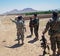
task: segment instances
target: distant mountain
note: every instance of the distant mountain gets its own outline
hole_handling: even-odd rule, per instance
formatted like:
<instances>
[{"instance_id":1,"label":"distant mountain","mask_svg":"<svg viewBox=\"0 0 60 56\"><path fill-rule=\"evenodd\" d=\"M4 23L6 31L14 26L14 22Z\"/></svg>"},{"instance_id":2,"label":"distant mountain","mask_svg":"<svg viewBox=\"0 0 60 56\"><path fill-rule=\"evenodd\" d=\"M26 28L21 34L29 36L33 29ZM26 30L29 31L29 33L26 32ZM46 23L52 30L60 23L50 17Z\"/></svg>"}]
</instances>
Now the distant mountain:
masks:
<instances>
[{"instance_id":1,"label":"distant mountain","mask_svg":"<svg viewBox=\"0 0 60 56\"><path fill-rule=\"evenodd\" d=\"M37 12L37 10L30 8L24 8L23 10L19 10L15 9L8 12L2 14L17 14L26 13L33 12Z\"/></svg>"},{"instance_id":2,"label":"distant mountain","mask_svg":"<svg viewBox=\"0 0 60 56\"><path fill-rule=\"evenodd\" d=\"M29 12L34 12L38 11L31 8L26 8L20 11L20 12L24 13Z\"/></svg>"},{"instance_id":3,"label":"distant mountain","mask_svg":"<svg viewBox=\"0 0 60 56\"><path fill-rule=\"evenodd\" d=\"M20 12L19 10L15 9L8 12L2 14L16 14Z\"/></svg>"}]
</instances>

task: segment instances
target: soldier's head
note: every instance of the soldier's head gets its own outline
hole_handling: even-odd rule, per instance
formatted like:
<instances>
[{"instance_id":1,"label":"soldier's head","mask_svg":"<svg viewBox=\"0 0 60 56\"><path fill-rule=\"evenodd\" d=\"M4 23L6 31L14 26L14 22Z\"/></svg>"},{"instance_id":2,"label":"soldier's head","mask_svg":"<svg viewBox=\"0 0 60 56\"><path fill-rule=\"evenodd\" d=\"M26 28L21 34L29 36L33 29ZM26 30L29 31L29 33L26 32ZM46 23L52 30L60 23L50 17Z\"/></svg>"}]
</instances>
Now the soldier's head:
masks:
<instances>
[{"instance_id":1,"label":"soldier's head","mask_svg":"<svg viewBox=\"0 0 60 56\"><path fill-rule=\"evenodd\" d=\"M18 20L22 20L22 16L18 16Z\"/></svg>"},{"instance_id":2,"label":"soldier's head","mask_svg":"<svg viewBox=\"0 0 60 56\"><path fill-rule=\"evenodd\" d=\"M57 11L53 11L53 14L52 12L53 15L52 14L53 19L53 20L57 20L58 16L58 12Z\"/></svg>"},{"instance_id":3,"label":"soldier's head","mask_svg":"<svg viewBox=\"0 0 60 56\"><path fill-rule=\"evenodd\" d=\"M34 15L34 18L38 17L37 16L36 12Z\"/></svg>"}]
</instances>

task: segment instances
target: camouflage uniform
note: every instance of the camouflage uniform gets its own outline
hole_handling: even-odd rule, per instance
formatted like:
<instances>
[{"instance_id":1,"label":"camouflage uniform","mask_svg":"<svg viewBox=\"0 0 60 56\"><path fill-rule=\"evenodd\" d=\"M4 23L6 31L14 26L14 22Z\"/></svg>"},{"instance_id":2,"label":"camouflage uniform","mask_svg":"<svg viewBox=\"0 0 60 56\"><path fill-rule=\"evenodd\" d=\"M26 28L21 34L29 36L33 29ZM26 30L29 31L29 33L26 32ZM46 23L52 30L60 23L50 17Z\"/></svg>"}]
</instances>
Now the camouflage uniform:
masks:
<instances>
[{"instance_id":1,"label":"camouflage uniform","mask_svg":"<svg viewBox=\"0 0 60 56\"><path fill-rule=\"evenodd\" d=\"M25 26L23 21L22 23L21 26L17 20L16 26L17 28L17 36L20 36L22 41L24 41L24 31L25 27L23 26Z\"/></svg>"},{"instance_id":2,"label":"camouflage uniform","mask_svg":"<svg viewBox=\"0 0 60 56\"><path fill-rule=\"evenodd\" d=\"M46 30L50 31L48 32L50 36L51 46L52 52L53 50L53 56L55 54L56 50L56 44L57 46L59 55L60 53L60 20L58 18L55 22L53 19L50 19L47 24L44 32L42 33L44 34L48 31Z\"/></svg>"},{"instance_id":3,"label":"camouflage uniform","mask_svg":"<svg viewBox=\"0 0 60 56\"><path fill-rule=\"evenodd\" d=\"M18 44L21 42L19 40L21 39L22 40L22 44L23 44L24 38L24 31L25 27L23 18L20 20L19 21L17 17L17 20L11 20L16 24L17 32Z\"/></svg>"},{"instance_id":4,"label":"camouflage uniform","mask_svg":"<svg viewBox=\"0 0 60 56\"><path fill-rule=\"evenodd\" d=\"M36 37L38 38L38 34L39 24L39 19L38 18L34 19L33 23L34 21L34 32Z\"/></svg>"},{"instance_id":5,"label":"camouflage uniform","mask_svg":"<svg viewBox=\"0 0 60 56\"><path fill-rule=\"evenodd\" d=\"M30 18L29 27L30 27L31 37L33 34L33 20L34 19Z\"/></svg>"},{"instance_id":6,"label":"camouflage uniform","mask_svg":"<svg viewBox=\"0 0 60 56\"><path fill-rule=\"evenodd\" d=\"M39 23L39 18L36 17L33 21L34 22L33 27L34 27L34 31L36 38L37 39L38 39L38 35Z\"/></svg>"}]
</instances>

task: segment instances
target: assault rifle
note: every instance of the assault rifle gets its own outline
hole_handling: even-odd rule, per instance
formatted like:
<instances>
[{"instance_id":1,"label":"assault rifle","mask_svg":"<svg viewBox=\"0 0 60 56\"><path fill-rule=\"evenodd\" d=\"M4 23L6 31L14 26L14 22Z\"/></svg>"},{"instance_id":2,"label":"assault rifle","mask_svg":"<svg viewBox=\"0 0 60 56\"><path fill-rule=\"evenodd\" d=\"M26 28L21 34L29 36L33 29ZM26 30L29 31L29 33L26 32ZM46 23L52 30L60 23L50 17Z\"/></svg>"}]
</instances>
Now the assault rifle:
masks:
<instances>
[{"instance_id":1,"label":"assault rifle","mask_svg":"<svg viewBox=\"0 0 60 56\"><path fill-rule=\"evenodd\" d=\"M39 41L42 41L41 46L43 49L43 56L45 56L46 53L47 55L46 49L47 47L49 51L50 50L48 44L47 46L47 41L44 35L42 35L42 39ZM49 53L48 52L48 54L49 54Z\"/></svg>"}]
</instances>

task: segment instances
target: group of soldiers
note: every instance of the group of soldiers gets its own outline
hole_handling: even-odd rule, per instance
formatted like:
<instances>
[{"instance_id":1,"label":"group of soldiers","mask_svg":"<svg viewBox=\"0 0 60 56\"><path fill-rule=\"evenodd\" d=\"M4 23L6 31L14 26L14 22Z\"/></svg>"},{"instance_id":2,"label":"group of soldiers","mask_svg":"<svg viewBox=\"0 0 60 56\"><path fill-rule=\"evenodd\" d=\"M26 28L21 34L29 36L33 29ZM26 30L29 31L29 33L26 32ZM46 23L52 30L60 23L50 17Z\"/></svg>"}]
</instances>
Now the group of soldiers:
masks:
<instances>
[{"instance_id":1,"label":"group of soldiers","mask_svg":"<svg viewBox=\"0 0 60 56\"><path fill-rule=\"evenodd\" d=\"M52 19L51 19L47 22L46 27L42 33L43 36L45 36L45 32L46 34L47 30L50 37L51 47L51 49L53 52L52 56L56 56L56 47L58 49L57 54L57 56L59 56L60 54L60 20L58 16L58 12L57 11L53 11L52 14ZM25 23L24 22L24 18L22 16L18 16L17 19L13 20L11 19L12 22L16 23L17 32L17 36L18 44L20 44L20 38L22 42L23 45L24 43L24 31L26 31ZM30 19L29 25L31 34L30 36L34 35L33 34L34 31L35 37L34 39L36 42L39 38L38 39L39 35L38 37L39 24L39 19L37 15L38 14L34 14L34 15L33 19L31 16ZM42 39L44 42L46 41ZM34 29L34 30L33 31L33 29Z\"/></svg>"}]
</instances>

